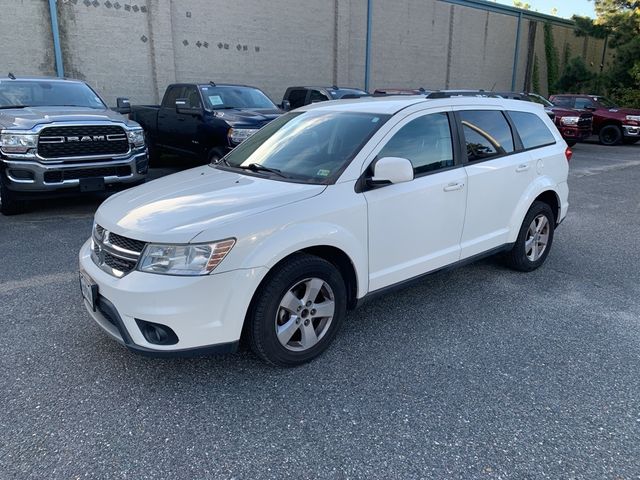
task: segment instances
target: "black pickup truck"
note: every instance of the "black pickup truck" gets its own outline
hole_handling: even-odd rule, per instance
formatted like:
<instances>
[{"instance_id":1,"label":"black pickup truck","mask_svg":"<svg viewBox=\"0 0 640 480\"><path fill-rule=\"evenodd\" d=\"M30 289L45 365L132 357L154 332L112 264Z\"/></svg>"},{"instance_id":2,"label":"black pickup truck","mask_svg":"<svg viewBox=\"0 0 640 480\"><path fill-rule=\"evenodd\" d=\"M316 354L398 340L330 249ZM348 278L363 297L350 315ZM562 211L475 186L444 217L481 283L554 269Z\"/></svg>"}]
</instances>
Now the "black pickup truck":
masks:
<instances>
[{"instance_id":1,"label":"black pickup truck","mask_svg":"<svg viewBox=\"0 0 640 480\"><path fill-rule=\"evenodd\" d=\"M172 84L167 88L160 106L131 106L130 118L141 124L146 133L150 156L152 160L162 151L188 155L202 161L214 162L220 159L230 150L282 113L270 99L260 89L242 85L218 84L211 82L204 84Z\"/></svg>"},{"instance_id":2,"label":"black pickup truck","mask_svg":"<svg viewBox=\"0 0 640 480\"><path fill-rule=\"evenodd\" d=\"M10 73L9 78L0 80L0 212L6 215L18 213L23 209L25 199L65 193L99 191L114 188L131 186L144 181L148 171L148 161L143 130L139 125L107 107L105 103L91 87L82 81L57 78L17 78ZM119 106L124 109L127 100L119 98Z\"/></svg>"}]
</instances>

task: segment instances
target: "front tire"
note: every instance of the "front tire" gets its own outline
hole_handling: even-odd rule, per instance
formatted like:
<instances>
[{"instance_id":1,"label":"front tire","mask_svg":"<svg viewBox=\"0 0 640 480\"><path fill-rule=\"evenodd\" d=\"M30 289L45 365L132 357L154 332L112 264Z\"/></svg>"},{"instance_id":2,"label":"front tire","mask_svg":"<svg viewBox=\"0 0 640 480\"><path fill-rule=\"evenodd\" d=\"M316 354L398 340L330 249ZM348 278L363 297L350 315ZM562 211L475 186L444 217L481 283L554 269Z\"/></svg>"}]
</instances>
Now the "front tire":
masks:
<instances>
[{"instance_id":1,"label":"front tire","mask_svg":"<svg viewBox=\"0 0 640 480\"><path fill-rule=\"evenodd\" d=\"M295 254L273 269L257 291L247 317L248 327L247 331L250 347L260 358L275 366L288 367L300 365L313 359L326 350L337 333L346 315L347 292L344 280L334 265L322 258L306 254Z\"/></svg>"},{"instance_id":2,"label":"front tire","mask_svg":"<svg viewBox=\"0 0 640 480\"><path fill-rule=\"evenodd\" d=\"M513 247L506 255L506 262L509 267L522 272L528 272L537 269L543 264L547 257L553 242L555 226L555 217L551 208L547 203L536 201L532 205L524 219L516 241Z\"/></svg>"},{"instance_id":3,"label":"front tire","mask_svg":"<svg viewBox=\"0 0 640 480\"><path fill-rule=\"evenodd\" d=\"M608 146L612 146L617 145L622 141L623 137L622 131L619 126L615 125L606 125L600 130L599 135L599 139L601 144Z\"/></svg>"},{"instance_id":4,"label":"front tire","mask_svg":"<svg viewBox=\"0 0 640 480\"><path fill-rule=\"evenodd\" d=\"M0 171L0 213L6 216L15 215L21 213L24 209L24 201L19 200L14 192L9 189L6 184L7 180L5 180L4 173Z\"/></svg>"}]
</instances>

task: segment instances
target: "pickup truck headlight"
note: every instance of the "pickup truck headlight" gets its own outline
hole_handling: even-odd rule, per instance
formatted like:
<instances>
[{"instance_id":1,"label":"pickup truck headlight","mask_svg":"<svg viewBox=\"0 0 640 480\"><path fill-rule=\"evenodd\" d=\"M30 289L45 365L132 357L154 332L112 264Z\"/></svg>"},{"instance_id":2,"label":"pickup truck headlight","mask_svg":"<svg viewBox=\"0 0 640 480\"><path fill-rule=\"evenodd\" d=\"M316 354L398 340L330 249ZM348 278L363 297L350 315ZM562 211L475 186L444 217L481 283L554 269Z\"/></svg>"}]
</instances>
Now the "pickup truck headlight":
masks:
<instances>
[{"instance_id":1,"label":"pickup truck headlight","mask_svg":"<svg viewBox=\"0 0 640 480\"><path fill-rule=\"evenodd\" d=\"M133 130L129 130L127 133L129 141L132 144L136 147L142 147L145 143L144 131L141 129L135 129Z\"/></svg>"},{"instance_id":2,"label":"pickup truck headlight","mask_svg":"<svg viewBox=\"0 0 640 480\"><path fill-rule=\"evenodd\" d=\"M37 147L38 139L38 134L1 133L0 138L0 148L6 153L25 153Z\"/></svg>"},{"instance_id":3,"label":"pickup truck headlight","mask_svg":"<svg viewBox=\"0 0 640 480\"><path fill-rule=\"evenodd\" d=\"M258 129L240 128L231 128L228 132L228 137L231 144L238 144L245 140L258 131Z\"/></svg>"},{"instance_id":4,"label":"pickup truck headlight","mask_svg":"<svg viewBox=\"0 0 640 480\"><path fill-rule=\"evenodd\" d=\"M627 115L626 118L627 121L634 122L640 122L640 115Z\"/></svg>"},{"instance_id":5,"label":"pickup truck headlight","mask_svg":"<svg viewBox=\"0 0 640 480\"><path fill-rule=\"evenodd\" d=\"M146 246L139 263L138 270L148 273L183 276L197 276L209 274L220 264L235 244L236 239L228 239L208 244L178 245L150 244Z\"/></svg>"},{"instance_id":6,"label":"pickup truck headlight","mask_svg":"<svg viewBox=\"0 0 640 480\"><path fill-rule=\"evenodd\" d=\"M562 117L561 120L561 124L565 126L568 126L577 125L580 119L580 117L576 116L571 116L567 117Z\"/></svg>"}]
</instances>

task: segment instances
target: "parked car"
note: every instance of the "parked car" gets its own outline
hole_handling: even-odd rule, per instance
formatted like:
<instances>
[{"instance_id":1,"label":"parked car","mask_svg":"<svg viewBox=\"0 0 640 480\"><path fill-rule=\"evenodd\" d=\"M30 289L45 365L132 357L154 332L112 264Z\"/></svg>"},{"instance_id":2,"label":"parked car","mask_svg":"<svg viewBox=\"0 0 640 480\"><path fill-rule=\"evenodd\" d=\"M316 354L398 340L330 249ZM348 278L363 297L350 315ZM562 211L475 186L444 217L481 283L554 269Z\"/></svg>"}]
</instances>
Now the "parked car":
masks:
<instances>
[{"instance_id":1,"label":"parked car","mask_svg":"<svg viewBox=\"0 0 640 480\"><path fill-rule=\"evenodd\" d=\"M546 111L550 112L555 116L554 120L559 131L569 146L575 145L578 141L582 141L591 136L593 115L589 111L557 106L552 103L544 97L535 93L525 92L497 92L501 97L534 102L543 105Z\"/></svg>"},{"instance_id":2,"label":"parked car","mask_svg":"<svg viewBox=\"0 0 640 480\"><path fill-rule=\"evenodd\" d=\"M353 98L357 98L369 96L369 93L364 90L358 88L331 86L333 87L311 86L299 86L295 87L287 87L280 107L286 111L304 106L310 104L324 101Z\"/></svg>"},{"instance_id":3,"label":"parked car","mask_svg":"<svg viewBox=\"0 0 640 480\"><path fill-rule=\"evenodd\" d=\"M304 107L276 119L227 155L219 164L200 167L169 176L108 198L96 212L93 234L80 251L81 286L87 311L107 333L133 350L160 355L234 351L243 331L256 354L271 364L288 366L310 361L329 346L349 310L366 298L437 270L502 251L509 265L519 271L531 271L543 265L552 245L555 227L564 219L568 208L568 162L571 152L550 119L537 104L494 98L443 98L391 97L347 102L327 102Z\"/></svg>"},{"instance_id":4,"label":"parked car","mask_svg":"<svg viewBox=\"0 0 640 480\"><path fill-rule=\"evenodd\" d=\"M187 155L194 158L210 162L216 162L232 149L282 113L263 91L255 87L231 84L217 84L211 82L202 84L188 83L172 84L167 87L161 105L130 106L130 118L140 123L146 132L150 155L153 161L163 151Z\"/></svg>"},{"instance_id":5,"label":"parked car","mask_svg":"<svg viewBox=\"0 0 640 480\"><path fill-rule=\"evenodd\" d=\"M138 124L109 109L106 104L90 86L82 81L57 78L17 78L10 74L9 78L0 80L0 212L5 215L20 213L26 199L78 192L89 192L134 185L144 181L148 170L148 162L143 131Z\"/></svg>"},{"instance_id":6,"label":"parked car","mask_svg":"<svg viewBox=\"0 0 640 480\"><path fill-rule=\"evenodd\" d=\"M640 140L640 109L624 108L620 107L605 97L596 95L588 95L560 94L550 96L550 100L555 106L589 110L593 115L593 133L599 136L600 143L604 145L616 145L620 143L633 144Z\"/></svg>"}]
</instances>

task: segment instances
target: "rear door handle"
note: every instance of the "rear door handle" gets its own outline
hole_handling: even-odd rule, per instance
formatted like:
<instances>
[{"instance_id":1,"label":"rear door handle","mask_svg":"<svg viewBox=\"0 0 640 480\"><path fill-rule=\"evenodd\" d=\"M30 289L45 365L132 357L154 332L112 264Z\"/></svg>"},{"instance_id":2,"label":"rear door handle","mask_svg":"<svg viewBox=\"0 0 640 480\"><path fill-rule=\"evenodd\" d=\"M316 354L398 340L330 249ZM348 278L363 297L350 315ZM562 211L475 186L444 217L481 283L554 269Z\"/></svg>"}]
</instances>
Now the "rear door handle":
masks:
<instances>
[{"instance_id":1,"label":"rear door handle","mask_svg":"<svg viewBox=\"0 0 640 480\"><path fill-rule=\"evenodd\" d=\"M516 168L516 172L523 172L529 170L530 166L527 164L521 164Z\"/></svg>"},{"instance_id":2,"label":"rear door handle","mask_svg":"<svg viewBox=\"0 0 640 480\"><path fill-rule=\"evenodd\" d=\"M459 183L455 182L457 183L451 183L444 187L443 190L446 192L456 191L460 190L464 187L464 183Z\"/></svg>"}]
</instances>

